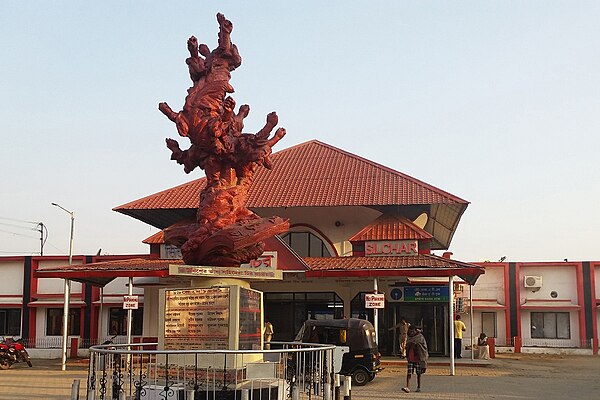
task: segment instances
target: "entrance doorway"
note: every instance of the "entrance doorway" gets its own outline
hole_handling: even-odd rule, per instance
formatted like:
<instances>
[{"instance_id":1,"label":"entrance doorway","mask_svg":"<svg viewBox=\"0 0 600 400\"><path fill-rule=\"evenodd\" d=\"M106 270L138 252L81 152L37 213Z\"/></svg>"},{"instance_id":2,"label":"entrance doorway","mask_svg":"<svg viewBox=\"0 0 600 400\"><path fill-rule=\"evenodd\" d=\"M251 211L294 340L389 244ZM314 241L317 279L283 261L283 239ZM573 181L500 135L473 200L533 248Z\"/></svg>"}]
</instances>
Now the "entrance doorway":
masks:
<instances>
[{"instance_id":1,"label":"entrance doorway","mask_svg":"<svg viewBox=\"0 0 600 400\"><path fill-rule=\"evenodd\" d=\"M429 353L435 356L447 356L449 353L448 305L437 303L416 303L390 302L386 304L386 323L388 327L392 327L397 324L402 316L412 325L422 328L424 336L427 342ZM398 330L389 331L389 343L394 343L392 354L397 355L399 353Z\"/></svg>"}]
</instances>

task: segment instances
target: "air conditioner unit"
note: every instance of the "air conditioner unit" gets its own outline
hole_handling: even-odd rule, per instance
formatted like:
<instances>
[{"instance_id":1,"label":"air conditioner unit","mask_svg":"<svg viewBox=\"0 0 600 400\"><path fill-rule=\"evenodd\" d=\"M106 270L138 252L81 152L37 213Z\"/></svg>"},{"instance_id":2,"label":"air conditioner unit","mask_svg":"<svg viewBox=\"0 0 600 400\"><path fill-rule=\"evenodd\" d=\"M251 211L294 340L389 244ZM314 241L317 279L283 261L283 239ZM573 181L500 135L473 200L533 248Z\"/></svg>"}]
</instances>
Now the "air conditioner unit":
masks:
<instances>
[{"instance_id":1,"label":"air conditioner unit","mask_svg":"<svg viewBox=\"0 0 600 400\"><path fill-rule=\"evenodd\" d=\"M525 276L524 279L524 287L527 288L541 288L542 286L542 277L540 276Z\"/></svg>"}]
</instances>

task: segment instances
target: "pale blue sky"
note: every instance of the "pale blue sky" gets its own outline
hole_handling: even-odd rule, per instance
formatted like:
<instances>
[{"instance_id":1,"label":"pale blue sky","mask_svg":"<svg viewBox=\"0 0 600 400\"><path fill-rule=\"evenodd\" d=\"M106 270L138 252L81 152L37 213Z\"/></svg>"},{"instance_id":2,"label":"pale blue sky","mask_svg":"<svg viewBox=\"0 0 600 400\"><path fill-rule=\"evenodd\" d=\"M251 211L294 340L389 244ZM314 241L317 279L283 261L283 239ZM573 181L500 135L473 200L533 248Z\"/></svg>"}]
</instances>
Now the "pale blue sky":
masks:
<instances>
[{"instance_id":1,"label":"pale blue sky","mask_svg":"<svg viewBox=\"0 0 600 400\"><path fill-rule=\"evenodd\" d=\"M170 159L163 138L177 136L174 125L156 109L161 100L179 110L190 83L185 64L187 37L194 35L214 48L218 29L215 14L221 10L234 24L233 40L245 61L232 77L237 104L249 103L252 110L246 124L247 131L259 130L267 113L275 109L288 133L278 150L315 138L413 176L470 201L451 246L456 258L464 261L495 260L505 255L509 261L560 260L600 260L600 206L600 171L596 157L600 143L600 1L259 1L105 1L97 2L57 1L4 1L0 7L0 168L3 185L0 200L0 255L38 253L38 234L19 221L44 221L50 232L45 254L68 253L69 215L49 204L54 201L75 212L75 254L148 252L140 241L157 231L141 222L111 211L113 207L202 176L201 170L188 175Z\"/></svg>"}]
</instances>

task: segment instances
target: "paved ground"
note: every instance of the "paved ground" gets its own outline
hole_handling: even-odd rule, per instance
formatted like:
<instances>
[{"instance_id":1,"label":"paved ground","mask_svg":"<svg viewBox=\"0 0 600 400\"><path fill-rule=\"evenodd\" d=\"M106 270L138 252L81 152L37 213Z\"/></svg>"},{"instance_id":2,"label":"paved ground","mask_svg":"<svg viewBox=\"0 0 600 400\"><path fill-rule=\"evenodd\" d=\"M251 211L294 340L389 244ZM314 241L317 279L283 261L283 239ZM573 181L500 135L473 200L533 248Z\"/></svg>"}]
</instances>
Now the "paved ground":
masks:
<instances>
[{"instance_id":1,"label":"paved ground","mask_svg":"<svg viewBox=\"0 0 600 400\"><path fill-rule=\"evenodd\" d=\"M8 370L0 370L0 400L69 400L71 397L71 388L74 380L79 379L81 384L80 399L85 399L85 391L87 375L87 363L77 362L78 363L69 362L67 365L67 371L61 371L61 364L60 360L46 360L32 359L33 367L29 368L26 363L21 363L15 364Z\"/></svg>"},{"instance_id":2,"label":"paved ground","mask_svg":"<svg viewBox=\"0 0 600 400\"><path fill-rule=\"evenodd\" d=\"M428 368L427 372L422 378L422 392L405 394L400 389L405 386L406 367L388 367L370 384L363 387L353 387L352 392L352 400L411 399L503 399L517 400L538 399L548 400L561 399L600 399L600 356L565 356L515 355L499 355L488 367L456 366L456 376L449 376L449 367L435 366ZM414 375L411 380L411 391L416 388L416 380Z\"/></svg>"},{"instance_id":3,"label":"paved ground","mask_svg":"<svg viewBox=\"0 0 600 400\"><path fill-rule=\"evenodd\" d=\"M363 387L353 387L352 400L441 399L483 399L518 400L541 399L545 400L564 399L600 399L600 357L594 356L499 355L489 366L457 366L455 376L449 376L449 366L431 366L423 377L423 392L406 394L399 390L405 383L406 368L402 365L387 367L374 381ZM9 370L0 370L0 400L70 400L71 386L74 379L81 379L80 399L85 399L85 387L87 375L86 364L82 362L69 362L67 371L60 371L60 360L33 360L35 366L31 369L25 364L16 364ZM415 388L416 382L413 376L411 389Z\"/></svg>"}]
</instances>

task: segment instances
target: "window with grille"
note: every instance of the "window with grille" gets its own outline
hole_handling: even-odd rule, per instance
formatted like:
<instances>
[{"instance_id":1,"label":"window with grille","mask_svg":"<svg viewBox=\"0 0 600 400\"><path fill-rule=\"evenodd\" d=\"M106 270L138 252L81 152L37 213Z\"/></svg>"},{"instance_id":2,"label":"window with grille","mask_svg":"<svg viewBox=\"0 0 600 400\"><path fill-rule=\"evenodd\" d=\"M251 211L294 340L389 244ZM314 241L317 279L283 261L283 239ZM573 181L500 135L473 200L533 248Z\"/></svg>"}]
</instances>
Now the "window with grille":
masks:
<instances>
[{"instance_id":1,"label":"window with grille","mask_svg":"<svg viewBox=\"0 0 600 400\"><path fill-rule=\"evenodd\" d=\"M567 312L531 312L531 338L557 339L570 339L570 314Z\"/></svg>"},{"instance_id":2,"label":"window with grille","mask_svg":"<svg viewBox=\"0 0 600 400\"><path fill-rule=\"evenodd\" d=\"M64 308L48 308L46 315L46 336L58 336L62 335L62 329ZM81 313L80 309L69 309L69 314L67 330L68 335L80 335L80 321Z\"/></svg>"},{"instance_id":3,"label":"window with grille","mask_svg":"<svg viewBox=\"0 0 600 400\"><path fill-rule=\"evenodd\" d=\"M21 309L17 308L7 308L3 309L0 309L0 336L20 336L21 314Z\"/></svg>"}]
</instances>

